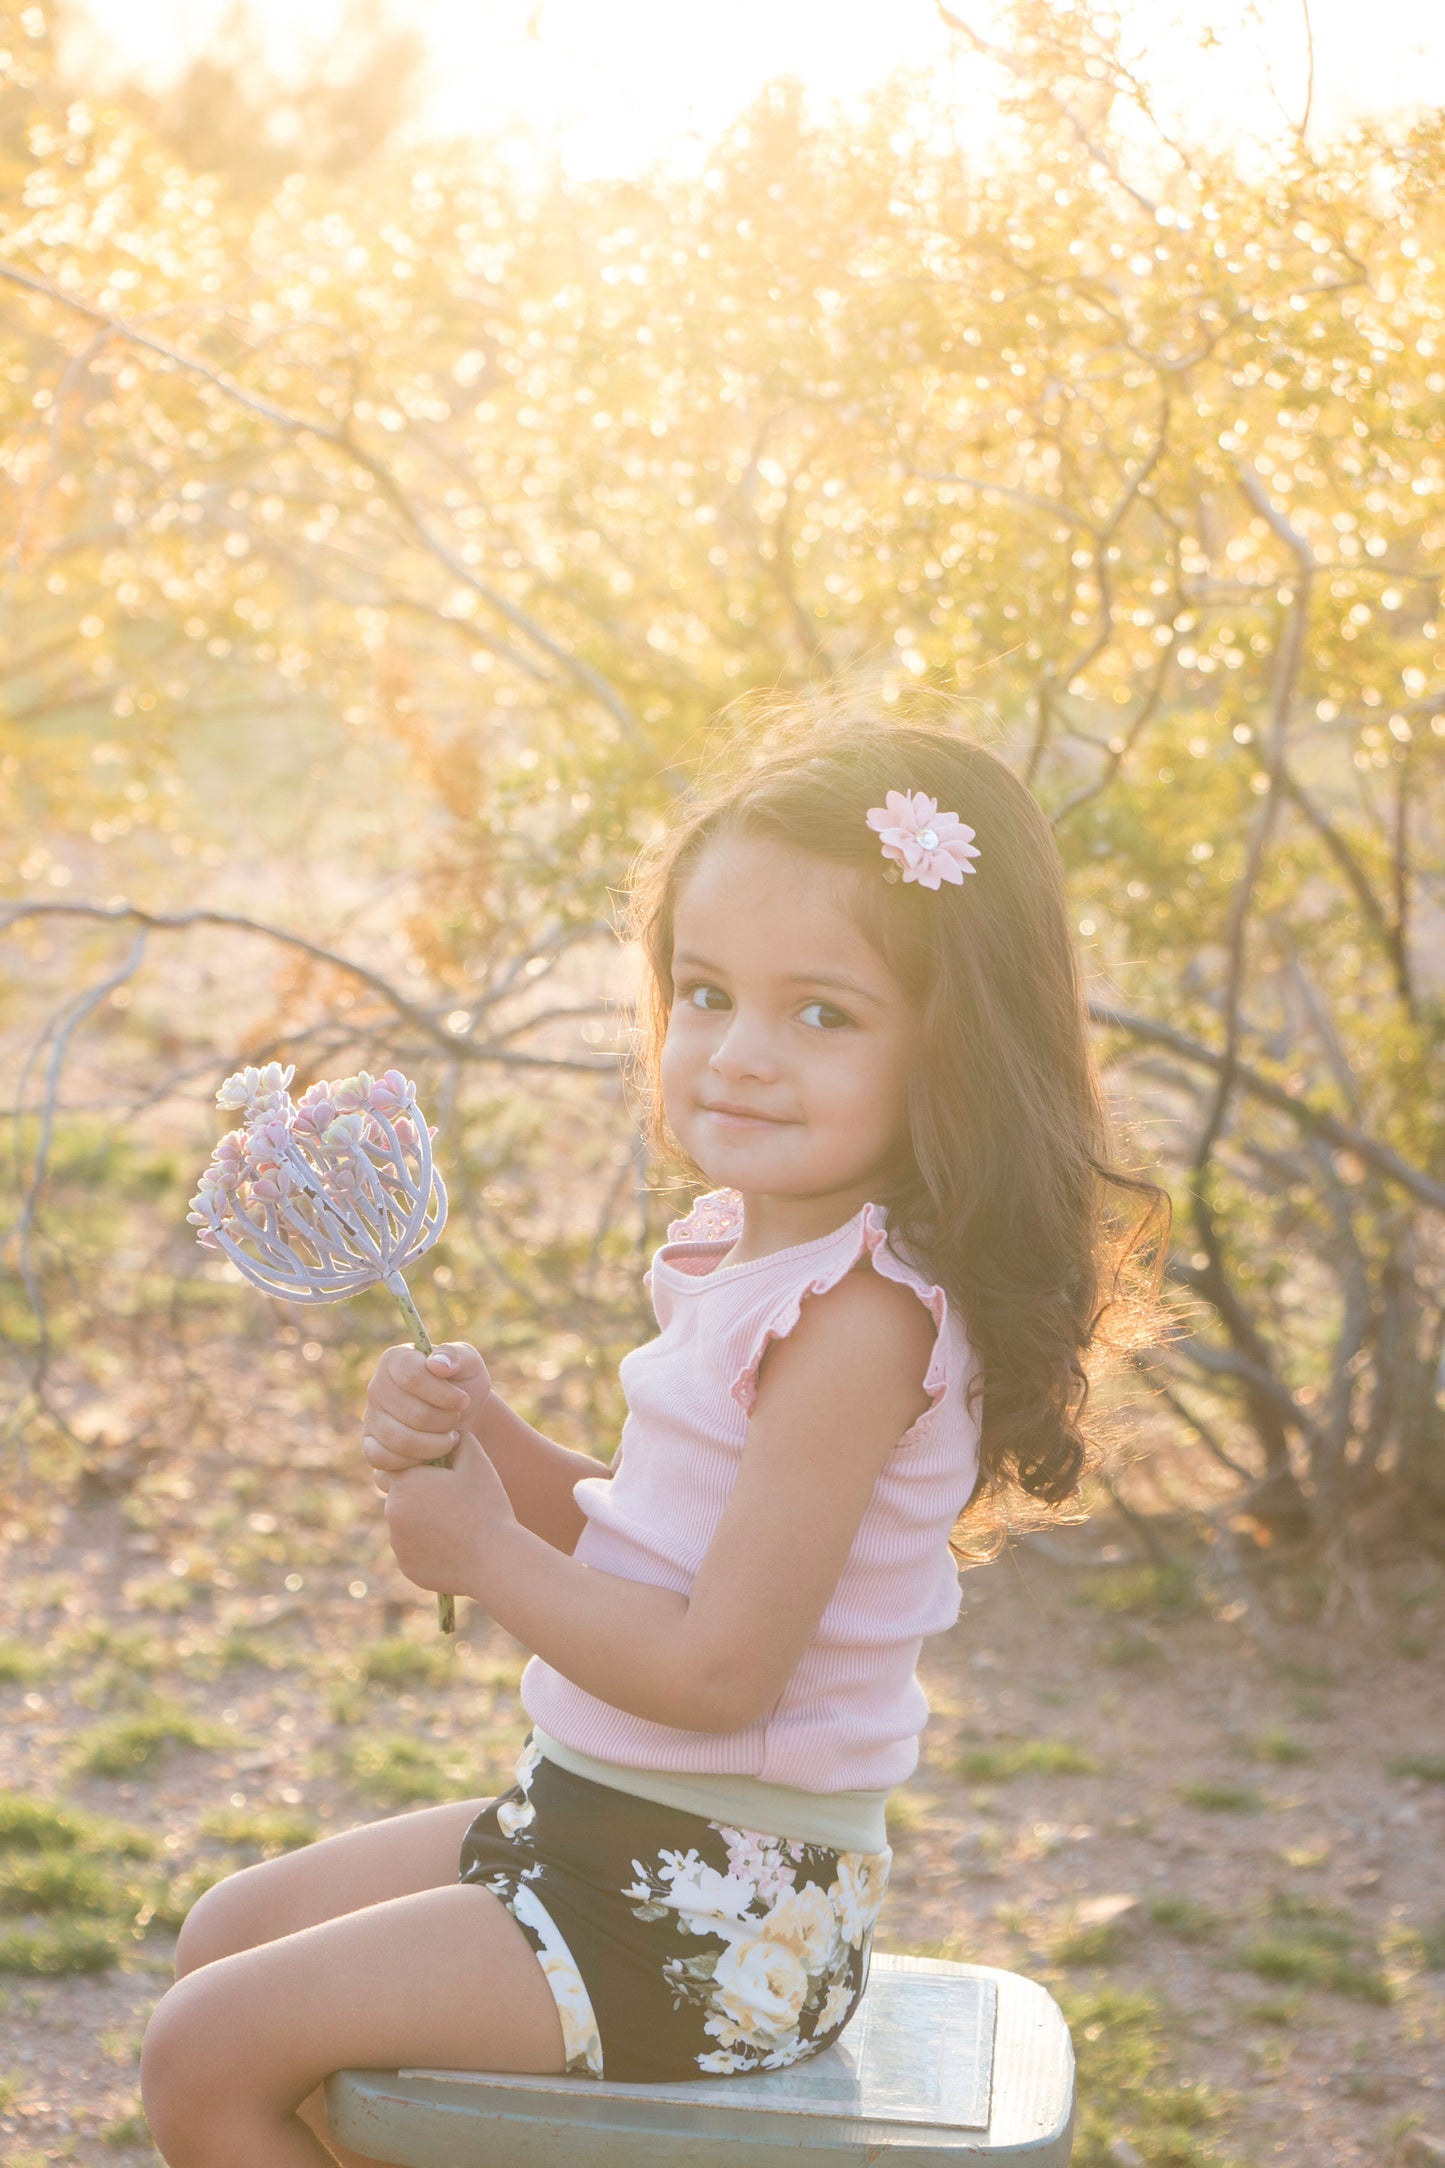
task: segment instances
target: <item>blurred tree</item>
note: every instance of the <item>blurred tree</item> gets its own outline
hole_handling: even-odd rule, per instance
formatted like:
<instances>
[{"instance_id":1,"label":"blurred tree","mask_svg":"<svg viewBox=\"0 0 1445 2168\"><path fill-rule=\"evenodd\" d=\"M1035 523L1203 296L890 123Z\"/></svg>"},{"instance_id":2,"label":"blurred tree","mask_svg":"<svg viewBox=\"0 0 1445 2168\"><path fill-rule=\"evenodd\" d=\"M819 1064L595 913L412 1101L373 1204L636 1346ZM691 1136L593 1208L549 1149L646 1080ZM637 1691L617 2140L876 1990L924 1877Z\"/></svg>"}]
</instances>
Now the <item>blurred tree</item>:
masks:
<instances>
[{"instance_id":1,"label":"blurred tree","mask_svg":"<svg viewBox=\"0 0 1445 2168\"><path fill-rule=\"evenodd\" d=\"M478 1160L556 1233L508 1252L517 1303L604 1255L634 1177L614 1101L595 1111L573 1069L614 1072L591 943L615 884L740 691L855 685L895 710L938 691L978 697L1057 824L1095 977L1100 1028L1121 1101L1174 1172L1190 1330L1151 1366L1171 1415L1219 1477L1213 1517L1268 1538L1342 1541L1363 1524L1445 1535L1445 1157L1438 1083L1445 1019L1445 628L1442 624L1445 118L1433 113L1314 148L1289 132L1256 159L1163 132L1103 13L1018 0L1004 46L962 45L1003 78L1006 130L988 158L969 151L917 85L893 84L860 128L816 120L785 87L761 97L695 178L519 188L482 146L287 164L274 184L217 187L126 98L95 111L58 80L38 7L22 11L0 115L3 439L15 515L0 662L0 766L14 851L0 881L19 917L125 884L137 907L243 906L263 877L302 924L312 876L336 936L299 952L269 1028L303 1049L402 1041L493 1095ZM346 972L343 919L385 893L407 934L366 986ZM557 1098L530 1131L498 1079L523 1059ZM601 1327L616 1279L576 1311L578 1344ZM190 1059L213 1059L214 1025L193 1020Z\"/></svg>"},{"instance_id":2,"label":"blurred tree","mask_svg":"<svg viewBox=\"0 0 1445 2168\"><path fill-rule=\"evenodd\" d=\"M417 29L395 19L384 0L349 0L324 52L315 51L298 72L279 73L257 22L242 0L235 0L207 49L198 55L159 93L132 81L120 94L127 109L147 121L157 138L193 171L204 171L252 201L267 197L293 172L345 175L373 160L413 115L426 51Z\"/></svg>"}]
</instances>

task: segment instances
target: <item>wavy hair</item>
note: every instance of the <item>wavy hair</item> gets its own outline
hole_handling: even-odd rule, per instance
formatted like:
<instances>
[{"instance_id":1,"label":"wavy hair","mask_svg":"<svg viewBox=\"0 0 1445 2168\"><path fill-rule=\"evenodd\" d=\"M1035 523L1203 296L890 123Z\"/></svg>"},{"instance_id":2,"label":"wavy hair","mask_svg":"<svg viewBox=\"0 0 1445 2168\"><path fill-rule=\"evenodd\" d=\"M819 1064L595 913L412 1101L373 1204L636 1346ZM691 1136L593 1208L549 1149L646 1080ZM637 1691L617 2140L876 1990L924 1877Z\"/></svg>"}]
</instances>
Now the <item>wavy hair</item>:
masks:
<instances>
[{"instance_id":1,"label":"wavy hair","mask_svg":"<svg viewBox=\"0 0 1445 2168\"><path fill-rule=\"evenodd\" d=\"M810 730L747 764L691 807L633 872L628 920L647 961L636 1066L655 1146L677 1159L658 1088L659 1060L671 1010L674 909L678 888L710 839L727 833L754 836L853 869L857 922L916 1008L921 1037L908 1095L908 1152L878 1198L896 1235L957 1304L978 1359L974 1401L981 1428L980 1480L954 1534L959 1555L991 1556L1007 1527L1051 1517L1073 1496L1098 1450L1087 1415L1093 1355L1152 1336L1169 1200L1156 1185L1112 1163L1107 1111L1092 1051L1060 857L1051 829L1029 790L997 755L946 726L861 719ZM935 891L885 880L878 840L864 817L892 789L926 794L973 826L980 855L974 876Z\"/></svg>"}]
</instances>

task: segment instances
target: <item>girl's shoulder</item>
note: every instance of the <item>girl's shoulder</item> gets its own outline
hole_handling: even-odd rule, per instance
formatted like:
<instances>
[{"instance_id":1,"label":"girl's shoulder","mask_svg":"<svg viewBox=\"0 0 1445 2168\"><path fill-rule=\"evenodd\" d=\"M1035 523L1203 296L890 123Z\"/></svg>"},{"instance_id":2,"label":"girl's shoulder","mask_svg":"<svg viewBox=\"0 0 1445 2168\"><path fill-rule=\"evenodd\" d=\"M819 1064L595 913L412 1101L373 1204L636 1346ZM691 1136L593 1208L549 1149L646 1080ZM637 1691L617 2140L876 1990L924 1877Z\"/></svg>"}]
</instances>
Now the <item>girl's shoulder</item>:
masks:
<instances>
[{"instance_id":1,"label":"girl's shoulder","mask_svg":"<svg viewBox=\"0 0 1445 2168\"><path fill-rule=\"evenodd\" d=\"M768 1346L793 1332L809 1300L825 1294L856 1273L874 1275L913 1295L927 1313L933 1333L923 1380L932 1412L964 1389L971 1362L963 1328L943 1289L922 1266L890 1238L886 1210L870 1202L828 1235L740 1266L709 1266L709 1259L736 1239L742 1227L742 1202L736 1192L721 1189L699 1198L689 1212L669 1226L667 1243L657 1255L654 1291L669 1309L671 1298L712 1287L724 1299L717 1323L729 1344L729 1390L743 1409L750 1410L756 1397L759 1371Z\"/></svg>"}]
</instances>

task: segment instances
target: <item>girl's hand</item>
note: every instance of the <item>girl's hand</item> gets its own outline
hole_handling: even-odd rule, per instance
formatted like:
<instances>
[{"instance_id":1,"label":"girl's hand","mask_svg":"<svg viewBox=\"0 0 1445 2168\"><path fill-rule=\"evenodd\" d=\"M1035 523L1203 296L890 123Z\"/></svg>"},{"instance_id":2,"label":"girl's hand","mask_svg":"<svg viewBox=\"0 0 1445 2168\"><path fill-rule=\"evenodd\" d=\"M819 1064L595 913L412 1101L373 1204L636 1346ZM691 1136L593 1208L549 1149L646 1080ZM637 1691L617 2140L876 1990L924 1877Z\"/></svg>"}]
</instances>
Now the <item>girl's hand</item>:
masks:
<instances>
[{"instance_id":1,"label":"girl's hand","mask_svg":"<svg viewBox=\"0 0 1445 2168\"><path fill-rule=\"evenodd\" d=\"M372 1467L377 1488L386 1494L396 1473L446 1457L466 1429L474 1427L491 1388L490 1377L477 1350L467 1344L453 1343L437 1346L429 1357L406 1345L391 1346L382 1354L368 1389L363 1428L363 1452Z\"/></svg>"},{"instance_id":2,"label":"girl's hand","mask_svg":"<svg viewBox=\"0 0 1445 2168\"><path fill-rule=\"evenodd\" d=\"M403 1575L421 1589L467 1595L484 1604L488 1561L497 1546L518 1524L500 1477L475 1436L466 1432L458 1446L453 1467L413 1466L392 1477L384 1508L390 1545Z\"/></svg>"}]
</instances>

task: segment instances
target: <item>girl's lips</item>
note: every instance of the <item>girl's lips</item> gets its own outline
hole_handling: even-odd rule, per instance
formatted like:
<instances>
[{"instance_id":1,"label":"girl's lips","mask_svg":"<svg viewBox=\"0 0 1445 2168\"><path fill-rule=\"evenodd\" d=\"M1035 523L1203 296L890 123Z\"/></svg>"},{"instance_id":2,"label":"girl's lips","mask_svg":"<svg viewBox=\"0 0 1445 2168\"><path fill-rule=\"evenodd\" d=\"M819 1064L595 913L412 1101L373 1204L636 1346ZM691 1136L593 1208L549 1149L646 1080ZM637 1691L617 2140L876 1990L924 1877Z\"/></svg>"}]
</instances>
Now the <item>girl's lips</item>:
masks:
<instances>
[{"instance_id":1,"label":"girl's lips","mask_svg":"<svg viewBox=\"0 0 1445 2168\"><path fill-rule=\"evenodd\" d=\"M717 1120L743 1127L781 1126L780 1118L764 1115L751 1110L720 1104L704 1104L702 1111Z\"/></svg>"}]
</instances>

